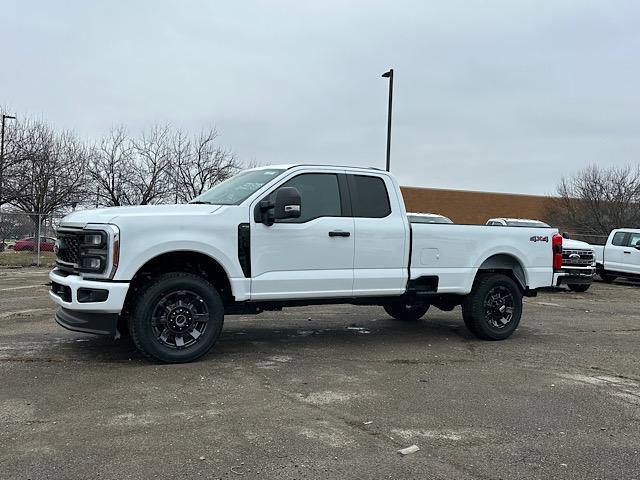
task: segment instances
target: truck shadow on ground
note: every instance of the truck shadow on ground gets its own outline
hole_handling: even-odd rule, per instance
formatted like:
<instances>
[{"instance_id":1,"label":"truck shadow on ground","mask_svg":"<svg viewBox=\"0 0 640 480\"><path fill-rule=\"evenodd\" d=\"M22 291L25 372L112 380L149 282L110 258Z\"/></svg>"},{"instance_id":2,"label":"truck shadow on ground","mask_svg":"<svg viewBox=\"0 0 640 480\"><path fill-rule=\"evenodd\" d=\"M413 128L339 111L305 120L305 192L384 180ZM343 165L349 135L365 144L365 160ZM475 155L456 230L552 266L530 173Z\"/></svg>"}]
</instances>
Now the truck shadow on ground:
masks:
<instances>
[{"instance_id":1,"label":"truck shadow on ground","mask_svg":"<svg viewBox=\"0 0 640 480\"><path fill-rule=\"evenodd\" d=\"M420 348L421 344L442 352L457 348L473 354L479 345L488 343L474 337L466 328L461 320L434 317L417 322L403 322L380 318L336 325L335 320L324 323L320 320L305 323L298 319L279 319L271 313L262 326L259 317L249 322L234 322L233 317L226 321L221 337L210 353L199 361L204 362L243 357L250 361L264 354L294 354L312 349L326 350L327 354L337 351L347 351L356 356L361 354L364 359L374 349L380 351L391 346L412 346ZM57 361L89 362L123 364L134 362L154 364L137 351L132 342L127 338L116 340L79 334L79 337L47 348L46 356ZM511 340L525 339L532 333L525 327L520 327Z\"/></svg>"}]
</instances>

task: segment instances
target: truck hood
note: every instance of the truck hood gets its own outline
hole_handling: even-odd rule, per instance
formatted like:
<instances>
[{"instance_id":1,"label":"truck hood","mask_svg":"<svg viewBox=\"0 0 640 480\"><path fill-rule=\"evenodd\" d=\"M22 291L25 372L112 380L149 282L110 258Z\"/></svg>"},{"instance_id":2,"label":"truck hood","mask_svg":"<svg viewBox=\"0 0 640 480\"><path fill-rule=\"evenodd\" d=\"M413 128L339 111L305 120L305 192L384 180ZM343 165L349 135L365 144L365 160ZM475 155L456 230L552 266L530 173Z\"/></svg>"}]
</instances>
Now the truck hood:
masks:
<instances>
[{"instance_id":1,"label":"truck hood","mask_svg":"<svg viewBox=\"0 0 640 480\"><path fill-rule=\"evenodd\" d=\"M103 208L77 211L71 213L62 219L61 225L66 226L84 228L87 224L104 223L115 223L119 217L151 217L197 215L209 214L219 209L220 205L198 204L176 204L174 205L151 205Z\"/></svg>"},{"instance_id":2,"label":"truck hood","mask_svg":"<svg viewBox=\"0 0 640 480\"><path fill-rule=\"evenodd\" d=\"M589 244L588 243L572 239L563 239L563 248L570 249L578 249L593 250L593 247Z\"/></svg>"}]
</instances>

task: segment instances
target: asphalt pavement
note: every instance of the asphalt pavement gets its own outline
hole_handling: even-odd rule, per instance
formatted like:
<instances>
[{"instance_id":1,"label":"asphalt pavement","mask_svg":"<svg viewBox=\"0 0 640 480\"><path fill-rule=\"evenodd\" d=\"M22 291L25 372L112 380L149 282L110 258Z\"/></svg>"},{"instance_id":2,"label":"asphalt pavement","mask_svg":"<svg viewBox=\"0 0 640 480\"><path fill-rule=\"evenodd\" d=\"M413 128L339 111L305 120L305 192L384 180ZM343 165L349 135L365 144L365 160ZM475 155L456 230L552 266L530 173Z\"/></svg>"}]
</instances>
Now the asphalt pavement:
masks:
<instances>
[{"instance_id":1,"label":"asphalt pavement","mask_svg":"<svg viewBox=\"0 0 640 480\"><path fill-rule=\"evenodd\" d=\"M346 306L295 308L253 316L227 316L221 340L211 353L197 363L159 366L144 359L129 342L69 332L55 324L44 269L0 269L0 479L88 479L212 478L317 479L373 478L412 479L446 478L459 479L640 479L640 284L595 284L587 293L547 292L526 301L521 327L508 341L488 342L475 339L464 329L459 308L447 313L432 308L420 323L403 323L389 318L381 308ZM406 456L398 450L416 444L419 450Z\"/></svg>"}]
</instances>

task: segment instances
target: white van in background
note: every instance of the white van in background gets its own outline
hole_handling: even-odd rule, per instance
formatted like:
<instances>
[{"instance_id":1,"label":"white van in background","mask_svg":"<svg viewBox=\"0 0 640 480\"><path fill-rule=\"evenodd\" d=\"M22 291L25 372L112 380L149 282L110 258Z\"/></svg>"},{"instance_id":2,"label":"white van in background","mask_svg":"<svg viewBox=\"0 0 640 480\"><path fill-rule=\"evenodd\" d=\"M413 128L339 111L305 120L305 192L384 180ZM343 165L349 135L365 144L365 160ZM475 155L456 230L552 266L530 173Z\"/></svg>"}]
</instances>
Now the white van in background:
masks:
<instances>
[{"instance_id":1,"label":"white van in background","mask_svg":"<svg viewBox=\"0 0 640 480\"><path fill-rule=\"evenodd\" d=\"M449 218L445 216L439 214L429 213L406 213L410 223L418 223L441 224L453 224L453 221Z\"/></svg>"}]
</instances>

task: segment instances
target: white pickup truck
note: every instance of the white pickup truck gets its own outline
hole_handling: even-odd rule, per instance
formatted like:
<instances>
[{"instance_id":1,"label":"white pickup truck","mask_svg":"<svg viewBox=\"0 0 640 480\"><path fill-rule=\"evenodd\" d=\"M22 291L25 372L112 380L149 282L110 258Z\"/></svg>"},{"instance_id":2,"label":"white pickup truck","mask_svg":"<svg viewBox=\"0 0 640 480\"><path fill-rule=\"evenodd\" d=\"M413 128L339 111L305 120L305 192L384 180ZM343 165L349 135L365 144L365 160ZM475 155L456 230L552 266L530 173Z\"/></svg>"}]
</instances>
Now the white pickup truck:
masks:
<instances>
[{"instance_id":1,"label":"white pickup truck","mask_svg":"<svg viewBox=\"0 0 640 480\"><path fill-rule=\"evenodd\" d=\"M594 245L596 262L596 270L600 277L606 282L612 282L618 277L623 277L640 278L640 229L623 228L614 230L610 233L605 246Z\"/></svg>"},{"instance_id":2,"label":"white pickup truck","mask_svg":"<svg viewBox=\"0 0 640 480\"><path fill-rule=\"evenodd\" d=\"M465 324L479 339L502 340L513 334L521 319L523 295L533 296L539 288L554 285L561 262L562 237L552 228L495 228L472 225L409 223L398 182L387 172L366 168L300 165L264 167L246 170L206 192L188 204L109 208L74 212L63 219L57 233L56 267L50 274L52 299L60 306L56 314L57 323L71 330L117 336L128 331L137 347L148 357L164 362L191 362L209 351L220 335L225 314L254 313L290 306L335 303L380 305L395 319L418 320L431 305L447 311L461 304Z\"/></svg>"}]
</instances>

